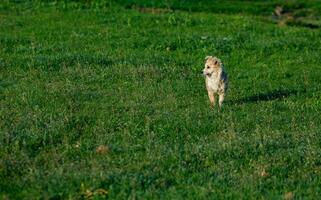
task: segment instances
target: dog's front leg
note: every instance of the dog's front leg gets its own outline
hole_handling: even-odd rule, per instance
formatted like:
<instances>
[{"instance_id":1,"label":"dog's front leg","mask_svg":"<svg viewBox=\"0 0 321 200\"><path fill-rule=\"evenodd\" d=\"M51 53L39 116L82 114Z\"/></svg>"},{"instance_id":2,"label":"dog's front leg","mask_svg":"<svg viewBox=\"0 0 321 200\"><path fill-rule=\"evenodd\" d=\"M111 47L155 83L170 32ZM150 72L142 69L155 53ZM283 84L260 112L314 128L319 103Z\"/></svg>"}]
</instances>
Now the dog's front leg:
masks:
<instances>
[{"instance_id":1,"label":"dog's front leg","mask_svg":"<svg viewBox=\"0 0 321 200\"><path fill-rule=\"evenodd\" d=\"M214 93L212 91L208 91L208 98L209 96L211 106L214 107L215 105L215 100Z\"/></svg>"},{"instance_id":2,"label":"dog's front leg","mask_svg":"<svg viewBox=\"0 0 321 200\"><path fill-rule=\"evenodd\" d=\"M223 93L224 94L219 94L219 107L221 108L224 100L225 94Z\"/></svg>"}]
</instances>

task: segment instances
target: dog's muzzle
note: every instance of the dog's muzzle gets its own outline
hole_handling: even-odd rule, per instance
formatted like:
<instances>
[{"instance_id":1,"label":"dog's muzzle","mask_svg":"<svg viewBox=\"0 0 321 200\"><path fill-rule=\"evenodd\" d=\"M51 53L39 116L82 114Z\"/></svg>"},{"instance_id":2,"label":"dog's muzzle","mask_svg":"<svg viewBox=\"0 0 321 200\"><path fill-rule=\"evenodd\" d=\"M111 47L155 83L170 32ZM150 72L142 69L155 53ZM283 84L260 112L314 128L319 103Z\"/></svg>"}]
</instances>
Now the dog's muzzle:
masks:
<instances>
[{"instance_id":1,"label":"dog's muzzle","mask_svg":"<svg viewBox=\"0 0 321 200\"><path fill-rule=\"evenodd\" d=\"M203 72L203 76L211 76L211 73L206 73L204 70Z\"/></svg>"}]
</instances>

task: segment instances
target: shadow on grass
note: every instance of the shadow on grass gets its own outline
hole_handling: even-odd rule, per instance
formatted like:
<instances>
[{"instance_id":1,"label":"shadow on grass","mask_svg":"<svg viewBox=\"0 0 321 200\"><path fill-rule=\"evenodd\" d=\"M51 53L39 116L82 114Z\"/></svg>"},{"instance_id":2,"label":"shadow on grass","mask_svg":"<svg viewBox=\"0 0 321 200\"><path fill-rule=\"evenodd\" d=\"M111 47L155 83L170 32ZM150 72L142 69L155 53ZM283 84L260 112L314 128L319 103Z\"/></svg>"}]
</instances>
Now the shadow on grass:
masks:
<instances>
[{"instance_id":1,"label":"shadow on grass","mask_svg":"<svg viewBox=\"0 0 321 200\"><path fill-rule=\"evenodd\" d=\"M286 89L287 90L279 89L277 90L276 90L264 93L261 93L254 95L238 99L232 101L233 104L237 104L252 103L264 101L280 100L291 96L296 96L298 95L307 92L303 89L299 90L293 90L295 89L290 90Z\"/></svg>"}]
</instances>

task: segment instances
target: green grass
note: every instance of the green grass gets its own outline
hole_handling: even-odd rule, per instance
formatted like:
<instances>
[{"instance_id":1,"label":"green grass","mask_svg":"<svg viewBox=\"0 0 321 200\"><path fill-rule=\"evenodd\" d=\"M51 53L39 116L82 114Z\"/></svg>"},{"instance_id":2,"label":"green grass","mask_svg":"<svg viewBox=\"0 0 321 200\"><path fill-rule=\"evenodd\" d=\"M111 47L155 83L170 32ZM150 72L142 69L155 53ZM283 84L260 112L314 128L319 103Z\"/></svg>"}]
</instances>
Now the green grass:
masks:
<instances>
[{"instance_id":1,"label":"green grass","mask_svg":"<svg viewBox=\"0 0 321 200\"><path fill-rule=\"evenodd\" d=\"M296 26L279 26L255 15L235 12L216 13L199 11L198 4L194 4L196 12L188 12L184 9L154 13L138 11L135 6L109 2L92 6L82 3L14 3L6 0L0 7L0 198L19 199L73 199L90 198L91 194L96 199L108 198L113 199L220 199L224 198L263 199L282 199L286 193L291 192L295 198L317 199L321 194L321 87L320 83L321 67L321 30ZM228 72L230 81L229 92L222 110L209 108L202 72L205 55L216 55L222 59ZM109 151L100 154L95 151L101 145L107 146ZM104 196L99 192L99 188L108 192Z\"/></svg>"},{"instance_id":2,"label":"green grass","mask_svg":"<svg viewBox=\"0 0 321 200\"><path fill-rule=\"evenodd\" d=\"M148 1L144 0L119 0L115 1L122 5L126 7L135 7L139 6L144 7L154 7L167 8L175 10L196 11L203 11L217 13L239 13L248 14L263 15L267 15L271 14L276 6L283 6L286 10L304 9L308 9L311 11L321 11L321 6L319 0L286 0L288 1L280 0L249 0L245 1L239 0L182 0L163 0L165 1L152 0ZM86 5L91 5L89 0Z\"/></svg>"}]
</instances>

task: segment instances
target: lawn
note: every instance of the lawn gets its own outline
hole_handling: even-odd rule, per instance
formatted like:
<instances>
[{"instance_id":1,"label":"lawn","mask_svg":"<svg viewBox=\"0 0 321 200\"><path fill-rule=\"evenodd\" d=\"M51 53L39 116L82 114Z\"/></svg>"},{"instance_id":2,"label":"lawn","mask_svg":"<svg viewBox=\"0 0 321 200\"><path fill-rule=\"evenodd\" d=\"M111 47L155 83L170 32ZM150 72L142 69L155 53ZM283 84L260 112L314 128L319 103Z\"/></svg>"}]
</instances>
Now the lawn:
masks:
<instances>
[{"instance_id":1,"label":"lawn","mask_svg":"<svg viewBox=\"0 0 321 200\"><path fill-rule=\"evenodd\" d=\"M284 5L280 1L226 1L217 1L215 5L209 1L147 1L137 0L68 2L64 1L34 1L18 2L5 0L0 5L0 199L217 199L316 199L321 196L321 38L320 20L317 15L321 10L320 1L287 1ZM222 109L210 108L202 72L206 55L214 55L222 59L229 76L229 90ZM285 16L271 16L276 5L283 5L285 10ZM294 17L284 23L278 23L289 15Z\"/></svg>"}]
</instances>

